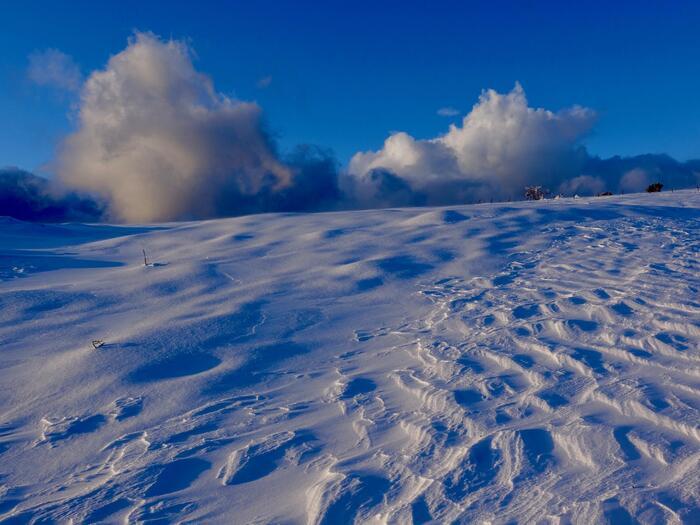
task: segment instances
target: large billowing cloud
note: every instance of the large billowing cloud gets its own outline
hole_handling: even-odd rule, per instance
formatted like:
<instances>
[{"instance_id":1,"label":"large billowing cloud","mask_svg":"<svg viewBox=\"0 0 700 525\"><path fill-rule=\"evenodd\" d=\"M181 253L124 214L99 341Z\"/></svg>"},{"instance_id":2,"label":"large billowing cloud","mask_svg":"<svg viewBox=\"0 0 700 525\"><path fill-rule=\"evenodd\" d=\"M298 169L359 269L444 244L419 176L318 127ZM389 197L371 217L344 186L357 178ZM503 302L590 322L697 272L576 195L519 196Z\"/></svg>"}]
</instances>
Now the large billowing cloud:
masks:
<instances>
[{"instance_id":1,"label":"large billowing cloud","mask_svg":"<svg viewBox=\"0 0 700 525\"><path fill-rule=\"evenodd\" d=\"M478 102L463 119L461 126L451 125L445 134L433 139L419 140L403 132L396 132L387 139L380 150L358 153L352 159L349 167L350 179L345 181L345 186L363 206L371 206L430 204L434 205L473 202L480 200L522 198L525 185L540 185L556 193L589 195L605 191L643 191L651 180L668 179L669 184L676 187L694 185L697 179L690 168L663 156L642 156L633 158L601 160L588 154L581 142L596 121L595 111L577 106L556 112L529 107L523 88L517 84L510 93L500 94L493 90L483 92Z\"/></svg>"},{"instance_id":2,"label":"large billowing cloud","mask_svg":"<svg viewBox=\"0 0 700 525\"><path fill-rule=\"evenodd\" d=\"M139 222L218 216L286 207L282 196L293 193L300 168L281 161L265 128L258 104L234 100L216 92L210 79L194 69L189 48L185 43L174 41L165 42L151 34L137 33L130 41L127 48L110 59L105 69L91 74L82 88L79 115L79 129L64 141L57 164L60 179L67 185L97 194L107 199L112 219ZM318 177L333 177L334 173L323 172Z\"/></svg>"},{"instance_id":3,"label":"large billowing cloud","mask_svg":"<svg viewBox=\"0 0 700 525\"><path fill-rule=\"evenodd\" d=\"M427 204L442 204L456 202L469 202L479 199L520 197L525 184L557 186L563 181L578 175L586 159L585 153L578 143L592 128L596 117L593 111L578 106L556 112L529 107L522 87L517 84L510 93L500 94L493 90L483 92L478 102L463 119L461 126L451 125L444 135L428 140L418 140L403 132L394 133L385 142L383 148L375 152L358 153L351 160L349 170L355 177L355 191L363 198L394 200L394 196L380 188L388 176L397 177Z\"/></svg>"}]
</instances>

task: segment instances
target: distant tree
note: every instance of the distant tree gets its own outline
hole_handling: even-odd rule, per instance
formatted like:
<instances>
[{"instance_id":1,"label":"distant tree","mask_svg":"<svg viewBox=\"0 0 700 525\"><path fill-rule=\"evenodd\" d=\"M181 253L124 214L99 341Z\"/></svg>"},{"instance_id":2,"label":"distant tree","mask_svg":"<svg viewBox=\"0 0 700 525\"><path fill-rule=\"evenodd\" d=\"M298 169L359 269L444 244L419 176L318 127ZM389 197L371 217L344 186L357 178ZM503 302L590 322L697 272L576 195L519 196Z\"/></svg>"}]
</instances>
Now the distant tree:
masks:
<instances>
[{"instance_id":1,"label":"distant tree","mask_svg":"<svg viewBox=\"0 0 700 525\"><path fill-rule=\"evenodd\" d=\"M527 186L525 189L525 198L528 200L542 200L548 192L540 186Z\"/></svg>"},{"instance_id":2,"label":"distant tree","mask_svg":"<svg viewBox=\"0 0 700 525\"><path fill-rule=\"evenodd\" d=\"M598 193L597 196L612 196L613 194L613 193L609 191L605 191L605 192Z\"/></svg>"},{"instance_id":3,"label":"distant tree","mask_svg":"<svg viewBox=\"0 0 700 525\"><path fill-rule=\"evenodd\" d=\"M663 184L659 182L654 182L656 183L651 184L647 187L646 192L651 193L655 192L659 192L663 189Z\"/></svg>"}]
</instances>

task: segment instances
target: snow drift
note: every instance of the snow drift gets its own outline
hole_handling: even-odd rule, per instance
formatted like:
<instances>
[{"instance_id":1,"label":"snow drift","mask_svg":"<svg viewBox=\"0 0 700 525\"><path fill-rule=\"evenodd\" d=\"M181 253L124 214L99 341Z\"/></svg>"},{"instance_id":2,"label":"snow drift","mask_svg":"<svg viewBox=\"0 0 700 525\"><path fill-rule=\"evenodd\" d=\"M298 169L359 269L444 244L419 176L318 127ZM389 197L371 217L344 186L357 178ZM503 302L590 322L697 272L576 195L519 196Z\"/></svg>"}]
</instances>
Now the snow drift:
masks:
<instances>
[{"instance_id":1,"label":"snow drift","mask_svg":"<svg viewBox=\"0 0 700 525\"><path fill-rule=\"evenodd\" d=\"M129 227L31 224L5 218L0 229L0 522L133 523L137 522L276 523L538 523L697 523L699 514L700 410L699 193L687 191L663 194L443 208L258 216L200 222ZM90 342L96 338L106 342L96 350Z\"/></svg>"}]
</instances>

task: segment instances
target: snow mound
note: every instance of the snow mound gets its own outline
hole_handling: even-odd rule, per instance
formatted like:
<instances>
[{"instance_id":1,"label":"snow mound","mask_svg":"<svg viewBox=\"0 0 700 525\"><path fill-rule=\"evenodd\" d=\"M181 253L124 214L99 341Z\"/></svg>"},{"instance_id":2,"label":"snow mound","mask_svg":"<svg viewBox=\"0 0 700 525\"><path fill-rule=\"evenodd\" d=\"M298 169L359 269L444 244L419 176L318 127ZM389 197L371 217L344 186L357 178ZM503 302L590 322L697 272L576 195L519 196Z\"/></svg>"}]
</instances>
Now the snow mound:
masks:
<instances>
[{"instance_id":1,"label":"snow mound","mask_svg":"<svg viewBox=\"0 0 700 525\"><path fill-rule=\"evenodd\" d=\"M155 226L37 225L0 219L0 522L102 523L169 522L214 523L699 523L700 511L700 192L687 191L664 194L451 207L314 214L277 214Z\"/></svg>"}]
</instances>

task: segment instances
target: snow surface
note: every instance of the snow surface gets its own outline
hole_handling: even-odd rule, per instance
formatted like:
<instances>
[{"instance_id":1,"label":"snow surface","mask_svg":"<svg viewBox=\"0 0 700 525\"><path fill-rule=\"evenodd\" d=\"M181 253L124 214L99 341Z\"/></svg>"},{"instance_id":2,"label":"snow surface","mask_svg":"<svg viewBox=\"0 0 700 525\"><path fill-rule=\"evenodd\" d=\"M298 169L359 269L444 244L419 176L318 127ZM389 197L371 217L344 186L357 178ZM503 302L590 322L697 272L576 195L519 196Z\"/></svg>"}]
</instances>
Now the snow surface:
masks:
<instances>
[{"instance_id":1,"label":"snow surface","mask_svg":"<svg viewBox=\"0 0 700 525\"><path fill-rule=\"evenodd\" d=\"M151 226L39 225L0 218L0 521L7 523L168 523L425 523L429 521L473 523L700 523L700 192L684 192L528 203L313 214L280 214ZM144 267L141 250L145 248L152 264Z\"/></svg>"}]
</instances>

